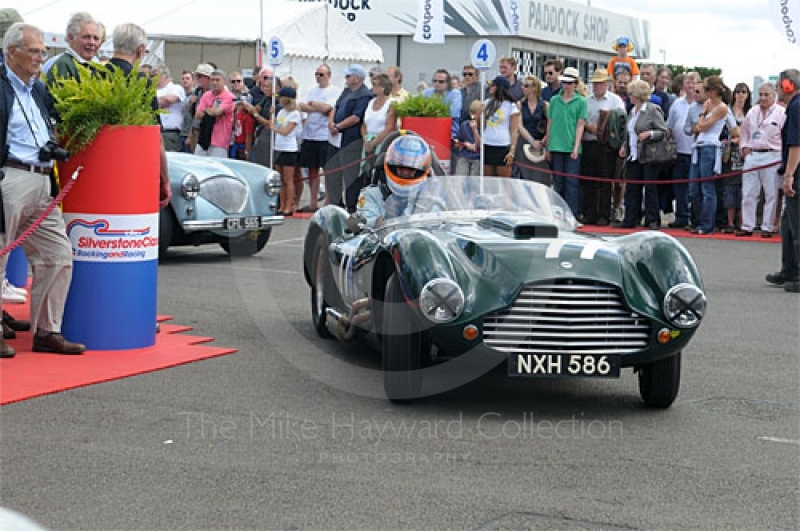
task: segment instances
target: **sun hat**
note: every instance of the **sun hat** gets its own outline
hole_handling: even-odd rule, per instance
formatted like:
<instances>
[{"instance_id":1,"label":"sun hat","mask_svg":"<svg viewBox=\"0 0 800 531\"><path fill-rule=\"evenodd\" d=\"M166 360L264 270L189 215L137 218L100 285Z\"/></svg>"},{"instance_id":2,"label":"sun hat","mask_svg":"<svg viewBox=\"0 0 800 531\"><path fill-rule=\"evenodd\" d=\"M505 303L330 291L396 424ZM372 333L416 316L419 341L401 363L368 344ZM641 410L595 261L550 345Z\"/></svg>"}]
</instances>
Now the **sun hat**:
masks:
<instances>
[{"instance_id":1,"label":"sun hat","mask_svg":"<svg viewBox=\"0 0 800 531\"><path fill-rule=\"evenodd\" d=\"M345 76L354 75L364 79L368 76L367 75L366 70L361 65L357 64L352 64L348 67L344 71Z\"/></svg>"},{"instance_id":2,"label":"sun hat","mask_svg":"<svg viewBox=\"0 0 800 531\"><path fill-rule=\"evenodd\" d=\"M596 68L589 81L590 83L601 82L606 82L611 79L606 69L602 68Z\"/></svg>"},{"instance_id":3,"label":"sun hat","mask_svg":"<svg viewBox=\"0 0 800 531\"><path fill-rule=\"evenodd\" d=\"M195 74L204 75L209 77L214 73L214 69L211 65L206 63L203 63L198 65L194 72Z\"/></svg>"},{"instance_id":4,"label":"sun hat","mask_svg":"<svg viewBox=\"0 0 800 531\"><path fill-rule=\"evenodd\" d=\"M564 69L563 74L559 76L559 81L576 82L579 80L580 76L578 69L574 67L568 67Z\"/></svg>"},{"instance_id":5,"label":"sun hat","mask_svg":"<svg viewBox=\"0 0 800 531\"><path fill-rule=\"evenodd\" d=\"M523 152L525 156L530 162L535 163L539 163L545 160L546 156L545 150L541 147L537 150L529 143L525 143L523 146Z\"/></svg>"}]
</instances>

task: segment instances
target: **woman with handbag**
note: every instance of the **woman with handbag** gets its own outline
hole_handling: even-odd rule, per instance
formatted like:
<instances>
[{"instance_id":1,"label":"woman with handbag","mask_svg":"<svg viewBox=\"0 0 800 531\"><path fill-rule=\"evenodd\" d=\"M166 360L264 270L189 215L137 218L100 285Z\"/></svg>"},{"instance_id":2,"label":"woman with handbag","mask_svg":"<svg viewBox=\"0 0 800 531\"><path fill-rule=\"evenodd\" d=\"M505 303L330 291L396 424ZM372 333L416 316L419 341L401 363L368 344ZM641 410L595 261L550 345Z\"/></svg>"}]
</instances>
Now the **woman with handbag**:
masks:
<instances>
[{"instance_id":1,"label":"woman with handbag","mask_svg":"<svg viewBox=\"0 0 800 531\"><path fill-rule=\"evenodd\" d=\"M660 230L660 217L657 184L642 184L641 181L657 181L659 173L659 166L642 158L648 143L666 141L667 129L660 106L649 102L651 91L649 84L644 81L638 80L628 84L628 94L633 105L628 118L628 141L620 149L620 157L627 159L626 168L625 209L625 216L621 227L632 228L640 226L642 215L642 193L644 189L644 212L645 224L652 230Z\"/></svg>"}]
</instances>

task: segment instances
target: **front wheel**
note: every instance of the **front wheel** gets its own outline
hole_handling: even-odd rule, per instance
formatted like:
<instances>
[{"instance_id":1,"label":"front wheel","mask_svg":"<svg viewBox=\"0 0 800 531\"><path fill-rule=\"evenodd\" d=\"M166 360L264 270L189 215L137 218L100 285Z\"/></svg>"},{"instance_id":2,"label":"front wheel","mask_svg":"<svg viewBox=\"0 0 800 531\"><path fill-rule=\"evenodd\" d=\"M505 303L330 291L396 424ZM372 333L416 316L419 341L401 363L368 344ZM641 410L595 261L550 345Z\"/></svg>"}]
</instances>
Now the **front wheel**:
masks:
<instances>
[{"instance_id":1,"label":"front wheel","mask_svg":"<svg viewBox=\"0 0 800 531\"><path fill-rule=\"evenodd\" d=\"M670 407L676 398L680 387L681 359L681 351L672 356L643 366L638 367L639 388L641 397L647 407L664 409Z\"/></svg>"},{"instance_id":2,"label":"front wheel","mask_svg":"<svg viewBox=\"0 0 800 531\"><path fill-rule=\"evenodd\" d=\"M399 279L396 273L390 277L386 287L383 312L382 340L384 385L385 393L392 402L398 403L407 402L419 397L422 386L422 334L419 330L413 313L402 293Z\"/></svg>"},{"instance_id":3,"label":"front wheel","mask_svg":"<svg viewBox=\"0 0 800 531\"><path fill-rule=\"evenodd\" d=\"M232 238L219 244L230 256L251 256L261 251L269 240L271 233L271 229L266 229L256 233L251 232L237 238Z\"/></svg>"},{"instance_id":4,"label":"front wheel","mask_svg":"<svg viewBox=\"0 0 800 531\"><path fill-rule=\"evenodd\" d=\"M315 244L311 272L312 277L311 288L311 314L313 327L319 336L324 339L329 339L333 337L327 326L327 310L328 306L325 300L325 289L330 286L330 270L327 261L327 244L324 237L320 237Z\"/></svg>"}]
</instances>

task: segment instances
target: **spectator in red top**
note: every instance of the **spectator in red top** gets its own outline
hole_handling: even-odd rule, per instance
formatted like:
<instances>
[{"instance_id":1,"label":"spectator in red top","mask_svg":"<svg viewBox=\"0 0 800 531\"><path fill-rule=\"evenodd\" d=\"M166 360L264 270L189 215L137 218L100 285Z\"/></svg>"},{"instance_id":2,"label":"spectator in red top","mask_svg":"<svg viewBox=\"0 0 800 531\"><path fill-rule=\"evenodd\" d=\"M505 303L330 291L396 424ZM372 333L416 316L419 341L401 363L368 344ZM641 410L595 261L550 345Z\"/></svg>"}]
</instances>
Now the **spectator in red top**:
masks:
<instances>
[{"instance_id":1,"label":"spectator in red top","mask_svg":"<svg viewBox=\"0 0 800 531\"><path fill-rule=\"evenodd\" d=\"M243 101L239 101L236 105L236 108L233 129L233 143L230 150L230 158L244 160L248 160L253 142L255 127L255 118L244 108Z\"/></svg>"}]
</instances>

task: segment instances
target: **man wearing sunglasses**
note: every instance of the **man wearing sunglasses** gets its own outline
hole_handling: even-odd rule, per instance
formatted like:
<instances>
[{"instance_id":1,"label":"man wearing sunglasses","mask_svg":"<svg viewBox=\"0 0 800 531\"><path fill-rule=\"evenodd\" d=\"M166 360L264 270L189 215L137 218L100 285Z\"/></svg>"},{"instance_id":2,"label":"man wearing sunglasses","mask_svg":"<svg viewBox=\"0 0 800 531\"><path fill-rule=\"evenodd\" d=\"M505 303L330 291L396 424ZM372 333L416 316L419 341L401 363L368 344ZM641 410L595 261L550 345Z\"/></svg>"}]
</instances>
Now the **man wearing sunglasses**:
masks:
<instances>
[{"instance_id":1,"label":"man wearing sunglasses","mask_svg":"<svg viewBox=\"0 0 800 531\"><path fill-rule=\"evenodd\" d=\"M561 83L559 79L564 67L562 62L557 59L551 59L545 62L543 70L545 84L547 85L543 88L541 96L543 100L549 102L554 95L560 92L561 88Z\"/></svg>"},{"instance_id":2,"label":"man wearing sunglasses","mask_svg":"<svg viewBox=\"0 0 800 531\"><path fill-rule=\"evenodd\" d=\"M470 65L465 65L462 69L462 81L463 85L460 92L462 101L460 117L460 121L463 122L470 120L470 114L469 110L472 102L480 99L481 95L480 90L480 86L478 82L478 74L474 66Z\"/></svg>"},{"instance_id":3,"label":"man wearing sunglasses","mask_svg":"<svg viewBox=\"0 0 800 531\"><path fill-rule=\"evenodd\" d=\"M444 69L437 69L434 73L432 80L432 86L424 90L422 94L427 97L437 96L449 105L450 113L452 118L451 139L457 136L460 124L460 120L462 107L462 96L460 91L451 89L451 77L448 71Z\"/></svg>"},{"instance_id":4,"label":"man wearing sunglasses","mask_svg":"<svg viewBox=\"0 0 800 531\"><path fill-rule=\"evenodd\" d=\"M328 128L328 117L332 111L340 92L339 88L331 85L331 68L326 64L321 64L316 68L315 75L317 86L311 88L307 93L305 99L299 106L301 111L305 113L307 117L303 126L299 163L301 168L307 168L310 193L310 204L299 211L303 212L314 212L318 209L319 171L327 161L327 149L330 132Z\"/></svg>"}]
</instances>

